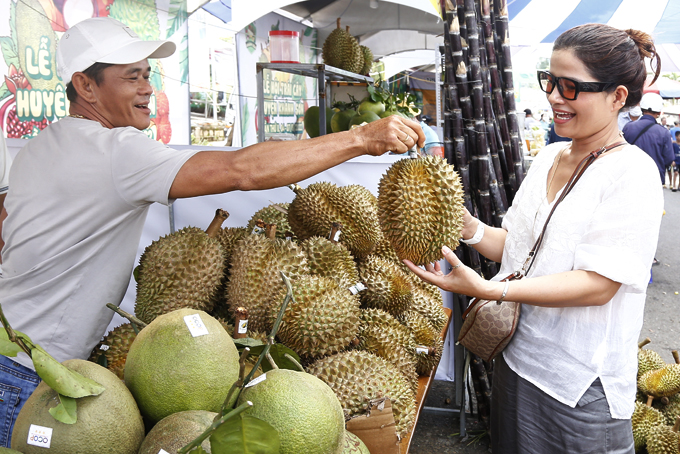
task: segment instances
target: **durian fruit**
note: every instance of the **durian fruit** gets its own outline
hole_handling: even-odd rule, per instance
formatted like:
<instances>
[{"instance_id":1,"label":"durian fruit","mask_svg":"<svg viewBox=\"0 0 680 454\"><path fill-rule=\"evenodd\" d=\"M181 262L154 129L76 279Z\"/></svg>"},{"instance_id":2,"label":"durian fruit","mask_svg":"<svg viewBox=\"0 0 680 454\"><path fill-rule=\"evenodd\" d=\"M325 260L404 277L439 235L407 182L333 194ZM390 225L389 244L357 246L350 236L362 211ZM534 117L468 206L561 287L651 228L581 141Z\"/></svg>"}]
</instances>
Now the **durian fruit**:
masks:
<instances>
[{"instance_id":1,"label":"durian fruit","mask_svg":"<svg viewBox=\"0 0 680 454\"><path fill-rule=\"evenodd\" d=\"M664 415L667 425L672 425L680 414L680 394L676 394L667 398L662 398L653 402L653 407L657 409Z\"/></svg>"},{"instance_id":2,"label":"durian fruit","mask_svg":"<svg viewBox=\"0 0 680 454\"><path fill-rule=\"evenodd\" d=\"M303 360L307 361L322 356L334 354L346 349L356 337L359 329L360 306L358 297L345 288L341 287L332 279L319 276L302 276L291 282L294 298L287 306L277 333L279 340L300 355ZM283 288L270 309L270 318L272 326L278 314L287 291Z\"/></svg>"},{"instance_id":3,"label":"durian fruit","mask_svg":"<svg viewBox=\"0 0 680 454\"><path fill-rule=\"evenodd\" d=\"M647 403L635 402L635 408L631 419L635 450L637 452L641 451L646 445L649 432L652 427L665 424L664 416L657 410L651 406L653 397L649 396Z\"/></svg>"},{"instance_id":4,"label":"durian fruit","mask_svg":"<svg viewBox=\"0 0 680 454\"><path fill-rule=\"evenodd\" d=\"M361 294L361 301L366 307L382 309L397 317L408 309L413 301L412 286L404 271L392 262L374 256L370 256L359 264L359 272L360 278L366 288Z\"/></svg>"},{"instance_id":5,"label":"durian fruit","mask_svg":"<svg viewBox=\"0 0 680 454\"><path fill-rule=\"evenodd\" d=\"M652 341L648 337L639 343L638 356L638 368L637 377L638 379L645 373L651 370L656 370L666 366L665 362L659 354L655 351L642 348Z\"/></svg>"},{"instance_id":6,"label":"durian fruit","mask_svg":"<svg viewBox=\"0 0 680 454\"><path fill-rule=\"evenodd\" d=\"M187 227L160 238L147 247L141 257L139 265L135 271L137 283L137 291L135 307L135 314L139 319L148 324L157 316L182 308L191 308L210 312L214 304L213 296L221 283L224 271L224 257L219 241L215 238L228 214L222 210L217 210L215 217L206 231L193 227Z\"/></svg>"},{"instance_id":7,"label":"durian fruit","mask_svg":"<svg viewBox=\"0 0 680 454\"><path fill-rule=\"evenodd\" d=\"M458 175L451 164L439 157L429 156L416 159L403 159L392 165L382 177L379 184L378 211L382 231L395 250L400 259L407 259L417 265L422 265L437 261L442 258L441 248L444 244L453 250L458 246L462 227L463 188Z\"/></svg>"},{"instance_id":8,"label":"durian fruit","mask_svg":"<svg viewBox=\"0 0 680 454\"><path fill-rule=\"evenodd\" d=\"M648 395L656 397L669 397L680 392L680 358L677 351L673 351L673 355L677 364L672 364L666 365L660 369L645 372L638 380L638 386L639 390Z\"/></svg>"},{"instance_id":9,"label":"durian fruit","mask_svg":"<svg viewBox=\"0 0 680 454\"><path fill-rule=\"evenodd\" d=\"M125 363L129 349L137 334L130 323L125 323L111 330L93 350L89 358L89 360L103 365L100 359L103 355L106 360L106 368L116 374L122 381L123 377Z\"/></svg>"},{"instance_id":10,"label":"durian fruit","mask_svg":"<svg viewBox=\"0 0 680 454\"><path fill-rule=\"evenodd\" d=\"M371 253L380 237L375 196L366 189L358 185L352 185L340 187L328 182L311 183L305 190L297 185L290 186L297 195L289 206L288 219L295 236L300 240L304 240L313 236L328 237L331 231L333 223L339 223L341 228L338 241L346 246L354 258L361 259Z\"/></svg>"},{"instance_id":11,"label":"durian fruit","mask_svg":"<svg viewBox=\"0 0 680 454\"><path fill-rule=\"evenodd\" d=\"M270 239L263 235L256 234L247 236L239 241L236 245L233 252L229 279L226 290L227 299L231 314L237 307L244 307L248 312L249 316L248 329L255 331L270 331L269 309L281 289L285 288L280 273L282 272L291 280L310 273L305 254L296 243L289 240Z\"/></svg>"},{"instance_id":12,"label":"durian fruit","mask_svg":"<svg viewBox=\"0 0 680 454\"><path fill-rule=\"evenodd\" d=\"M655 426L650 429L647 438L647 450L648 454L680 454L680 435L678 431L680 430L680 415L675 419L675 423L672 427L664 425Z\"/></svg>"},{"instance_id":13,"label":"durian fruit","mask_svg":"<svg viewBox=\"0 0 680 454\"><path fill-rule=\"evenodd\" d=\"M417 390L418 375L416 371L416 343L412 334L407 327L398 322L395 318L386 312L378 309L362 309L358 335L359 341L357 348L374 354L388 361L396 366L409 381L413 390Z\"/></svg>"},{"instance_id":14,"label":"durian fruit","mask_svg":"<svg viewBox=\"0 0 680 454\"><path fill-rule=\"evenodd\" d=\"M416 371L419 376L430 376L433 371L439 364L443 350L444 343L441 337L441 331L437 331L430 321L423 315L414 311L408 311L402 315L400 321L411 333L416 344Z\"/></svg>"},{"instance_id":15,"label":"durian fruit","mask_svg":"<svg viewBox=\"0 0 680 454\"><path fill-rule=\"evenodd\" d=\"M315 375L331 387L340 401L347 418L363 413L368 406L370 401L384 397L389 397L391 401L397 432L402 438L409 433L415 422L416 404L415 395L408 381L393 364L369 352L353 350L326 357L318 360L306 368L308 373Z\"/></svg>"},{"instance_id":16,"label":"durian fruit","mask_svg":"<svg viewBox=\"0 0 680 454\"><path fill-rule=\"evenodd\" d=\"M358 42L349 32L349 27L343 30L340 24L340 18L337 18L337 28L331 32L324 42L322 49L322 56L325 64L341 69L352 72L358 72L361 68L363 64L363 53Z\"/></svg>"},{"instance_id":17,"label":"durian fruit","mask_svg":"<svg viewBox=\"0 0 680 454\"><path fill-rule=\"evenodd\" d=\"M357 270L356 264L351 254L344 245L322 237L311 237L301 243L301 247L305 252L311 274L325 277L333 279L342 288L347 289L353 286L359 282L359 274Z\"/></svg>"},{"instance_id":18,"label":"durian fruit","mask_svg":"<svg viewBox=\"0 0 680 454\"><path fill-rule=\"evenodd\" d=\"M248 232L251 233L256 226L258 221L260 220L267 224L276 224L276 238L282 239L286 239L288 233L292 231L288 222L287 213L289 203L275 203L263 208L259 210L252 216L247 225Z\"/></svg>"},{"instance_id":19,"label":"durian fruit","mask_svg":"<svg viewBox=\"0 0 680 454\"><path fill-rule=\"evenodd\" d=\"M373 54L371 50L367 46L359 45L362 51L363 57L363 66L360 71L360 74L364 75L368 75L372 66L373 62Z\"/></svg>"},{"instance_id":20,"label":"durian fruit","mask_svg":"<svg viewBox=\"0 0 680 454\"><path fill-rule=\"evenodd\" d=\"M224 270L222 279L220 285L215 293L213 297L213 308L210 314L218 319L223 319L228 322L232 322L231 314L225 298L226 294L226 287L229 277L232 256L234 247L238 241L249 234L248 228L243 227L228 227L220 230L216 237L221 244L224 260Z\"/></svg>"},{"instance_id":21,"label":"durian fruit","mask_svg":"<svg viewBox=\"0 0 680 454\"><path fill-rule=\"evenodd\" d=\"M437 292L433 294L419 288L412 288L412 301L409 310L420 313L427 318L438 332L441 332L449 321L448 317L444 311L442 298L441 294L435 286ZM439 298L432 296L436 294Z\"/></svg>"}]
</instances>

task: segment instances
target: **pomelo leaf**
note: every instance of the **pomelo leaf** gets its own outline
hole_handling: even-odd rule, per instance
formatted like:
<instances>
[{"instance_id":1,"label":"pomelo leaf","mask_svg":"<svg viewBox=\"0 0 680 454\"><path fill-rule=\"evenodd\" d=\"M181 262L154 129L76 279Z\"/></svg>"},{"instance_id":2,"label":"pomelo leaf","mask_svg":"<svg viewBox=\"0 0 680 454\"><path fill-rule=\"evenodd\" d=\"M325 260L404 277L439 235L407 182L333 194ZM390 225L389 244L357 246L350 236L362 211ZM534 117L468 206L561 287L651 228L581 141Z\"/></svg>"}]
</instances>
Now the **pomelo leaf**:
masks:
<instances>
[{"instance_id":1,"label":"pomelo leaf","mask_svg":"<svg viewBox=\"0 0 680 454\"><path fill-rule=\"evenodd\" d=\"M5 329L0 329L0 354L10 357L16 357L19 352L23 351L19 345L9 340L9 335ZM14 333L21 339L25 341L31 342L29 337L23 333L15 330Z\"/></svg>"},{"instance_id":2,"label":"pomelo leaf","mask_svg":"<svg viewBox=\"0 0 680 454\"><path fill-rule=\"evenodd\" d=\"M74 424L77 422L76 407L77 407L75 399L59 394L58 396L61 403L56 407L49 409L49 413L57 420L65 424Z\"/></svg>"},{"instance_id":3,"label":"pomelo leaf","mask_svg":"<svg viewBox=\"0 0 680 454\"><path fill-rule=\"evenodd\" d=\"M282 369L287 369L299 371L299 367L294 363L285 357L286 352L297 361L300 362L300 357L290 348L282 344L273 344L270 349L269 352L272 358L278 367ZM268 361L264 360L261 365L264 372L271 370L272 368Z\"/></svg>"},{"instance_id":4,"label":"pomelo leaf","mask_svg":"<svg viewBox=\"0 0 680 454\"><path fill-rule=\"evenodd\" d=\"M210 437L211 450L212 454L278 454L280 449L280 441L278 431L268 423L258 418L241 413L235 417L229 419L219 426Z\"/></svg>"},{"instance_id":5,"label":"pomelo leaf","mask_svg":"<svg viewBox=\"0 0 680 454\"><path fill-rule=\"evenodd\" d=\"M85 377L58 362L44 350L41 347L37 346L31 350L33 364L37 373L45 383L58 393L65 396L76 398L101 394L106 388L95 381Z\"/></svg>"}]
</instances>

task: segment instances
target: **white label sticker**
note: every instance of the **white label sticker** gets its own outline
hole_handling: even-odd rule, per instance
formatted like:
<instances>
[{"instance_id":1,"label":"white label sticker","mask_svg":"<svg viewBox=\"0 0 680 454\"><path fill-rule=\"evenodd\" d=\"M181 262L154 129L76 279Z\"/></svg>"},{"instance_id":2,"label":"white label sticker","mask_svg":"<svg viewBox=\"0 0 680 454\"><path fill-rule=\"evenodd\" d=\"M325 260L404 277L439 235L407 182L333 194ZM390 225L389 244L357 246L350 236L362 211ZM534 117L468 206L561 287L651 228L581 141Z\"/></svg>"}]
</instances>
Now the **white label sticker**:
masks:
<instances>
[{"instance_id":1,"label":"white label sticker","mask_svg":"<svg viewBox=\"0 0 680 454\"><path fill-rule=\"evenodd\" d=\"M416 347L416 353L419 354L429 354L429 349L425 347Z\"/></svg>"},{"instance_id":2,"label":"white label sticker","mask_svg":"<svg viewBox=\"0 0 680 454\"><path fill-rule=\"evenodd\" d=\"M258 226L255 226L252 231L251 234L260 234L264 232L265 230L265 229Z\"/></svg>"},{"instance_id":3,"label":"white label sticker","mask_svg":"<svg viewBox=\"0 0 680 454\"><path fill-rule=\"evenodd\" d=\"M53 429L51 428L35 425L31 424L29 430L28 435L27 444L41 447L46 448L50 448L51 440Z\"/></svg>"},{"instance_id":4,"label":"white label sticker","mask_svg":"<svg viewBox=\"0 0 680 454\"><path fill-rule=\"evenodd\" d=\"M156 454L169 454L168 452L163 449L159 449L161 450Z\"/></svg>"},{"instance_id":5,"label":"white label sticker","mask_svg":"<svg viewBox=\"0 0 680 454\"><path fill-rule=\"evenodd\" d=\"M355 295L359 292L365 290L366 288L363 283L359 282L349 288L349 291L354 295Z\"/></svg>"},{"instance_id":6,"label":"white label sticker","mask_svg":"<svg viewBox=\"0 0 680 454\"><path fill-rule=\"evenodd\" d=\"M247 319L243 320L240 320L237 332L240 334L244 334L247 333L248 321Z\"/></svg>"},{"instance_id":7,"label":"white label sticker","mask_svg":"<svg viewBox=\"0 0 680 454\"><path fill-rule=\"evenodd\" d=\"M105 345L107 344L103 344L100 346L100 350L104 351L108 351L110 347L111 346Z\"/></svg>"},{"instance_id":8,"label":"white label sticker","mask_svg":"<svg viewBox=\"0 0 680 454\"><path fill-rule=\"evenodd\" d=\"M245 387L246 388L253 386L265 380L266 378L266 373L258 377L251 380Z\"/></svg>"},{"instance_id":9,"label":"white label sticker","mask_svg":"<svg viewBox=\"0 0 680 454\"><path fill-rule=\"evenodd\" d=\"M209 332L207 328L200 317L200 314L196 314L190 315L184 317L185 322L192 336L196 337L209 334Z\"/></svg>"},{"instance_id":10,"label":"white label sticker","mask_svg":"<svg viewBox=\"0 0 680 454\"><path fill-rule=\"evenodd\" d=\"M333 241L338 242L340 238L341 231L339 229L335 234L333 238Z\"/></svg>"}]
</instances>

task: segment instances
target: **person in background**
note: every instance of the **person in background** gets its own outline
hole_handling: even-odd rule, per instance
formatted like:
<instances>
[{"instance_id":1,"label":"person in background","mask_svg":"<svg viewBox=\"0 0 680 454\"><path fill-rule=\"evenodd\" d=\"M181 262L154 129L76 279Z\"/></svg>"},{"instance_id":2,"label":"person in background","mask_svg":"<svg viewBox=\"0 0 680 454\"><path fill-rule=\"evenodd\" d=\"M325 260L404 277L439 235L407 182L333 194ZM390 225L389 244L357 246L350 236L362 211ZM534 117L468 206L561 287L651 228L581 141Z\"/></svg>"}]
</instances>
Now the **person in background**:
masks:
<instances>
[{"instance_id":1,"label":"person in background","mask_svg":"<svg viewBox=\"0 0 680 454\"><path fill-rule=\"evenodd\" d=\"M673 143L673 147L675 155L673 175L671 182L671 190L676 193L679 188L680 182L680 128L675 133L674 137L676 141Z\"/></svg>"},{"instance_id":2,"label":"person in background","mask_svg":"<svg viewBox=\"0 0 680 454\"><path fill-rule=\"evenodd\" d=\"M550 127L550 123L546 120L546 114L541 114L539 122L540 123L540 127L546 131L546 132L549 131Z\"/></svg>"},{"instance_id":3,"label":"person in background","mask_svg":"<svg viewBox=\"0 0 680 454\"><path fill-rule=\"evenodd\" d=\"M632 108L623 112L619 113L618 120L618 126L621 131L623 128L629 122L638 120L642 116L642 112L639 106L633 106Z\"/></svg>"},{"instance_id":4,"label":"person in background","mask_svg":"<svg viewBox=\"0 0 680 454\"><path fill-rule=\"evenodd\" d=\"M675 139L675 133L678 131L680 131L680 121L676 120L674 121L674 125L670 130L671 136L674 141Z\"/></svg>"},{"instance_id":5,"label":"person in background","mask_svg":"<svg viewBox=\"0 0 680 454\"><path fill-rule=\"evenodd\" d=\"M425 138L418 123L399 116L391 116L352 130L307 140L260 143L234 151L172 149L142 133L150 125L151 71L148 59L169 57L177 46L171 41L143 41L127 25L108 17L97 17L81 21L64 32L56 48L56 69L64 84L70 104L68 116L51 124L21 149L12 164L11 185L5 203L6 218L3 223L2 274L0 278L0 299L7 320L60 362L72 358L87 359L114 316L106 303L120 304L128 286L147 213L153 202L168 205L176 199L241 190L246 191L280 187L303 180L357 156L406 152L415 145L422 146ZM0 356L0 389L15 389L18 396L0 398L0 446L10 446L11 433L17 413L40 380L29 358L22 353L15 358Z\"/></svg>"},{"instance_id":6,"label":"person in background","mask_svg":"<svg viewBox=\"0 0 680 454\"><path fill-rule=\"evenodd\" d=\"M524 110L525 114L524 126L525 130L531 129L534 126L540 126L540 123L533 117L532 112L529 108L528 108Z\"/></svg>"},{"instance_id":7,"label":"person in background","mask_svg":"<svg viewBox=\"0 0 680 454\"><path fill-rule=\"evenodd\" d=\"M626 140L630 143L638 146L652 158L658 167L661 183L665 186L665 173L666 169L673 161L675 157L672 145L672 139L670 133L667 129L656 122L660 115L663 108L663 101L660 95L656 93L647 93L642 96L640 104L643 115L639 120L626 124L622 131Z\"/></svg>"},{"instance_id":8,"label":"person in background","mask_svg":"<svg viewBox=\"0 0 680 454\"><path fill-rule=\"evenodd\" d=\"M464 209L462 239L487 258L501 263L498 275L488 281L462 263L446 244L441 251L453 269L445 276L438 262L421 268L404 261L415 274L445 290L482 299L522 303L521 316L513 338L503 352L495 358L490 423L491 449L494 454L555 453L634 454L634 442L631 422L637 388L637 344L642 326L646 293L663 210L663 192L658 183L658 171L652 159L639 148L624 142L617 122L620 109L636 105L641 99L647 74L645 59L652 58L657 78L662 67L650 34L635 30L620 30L604 24L586 24L567 30L555 40L548 71L538 71L539 82L553 110L556 133L573 141L545 146L534 160L499 228L486 226ZM559 194L585 157L597 157L554 211L544 240L525 279L499 282L502 278L523 269L529 252L540 233Z\"/></svg>"},{"instance_id":9,"label":"person in background","mask_svg":"<svg viewBox=\"0 0 680 454\"><path fill-rule=\"evenodd\" d=\"M660 118L660 123L664 128L669 129L670 129L669 125L667 123L667 118L664 116Z\"/></svg>"}]
</instances>

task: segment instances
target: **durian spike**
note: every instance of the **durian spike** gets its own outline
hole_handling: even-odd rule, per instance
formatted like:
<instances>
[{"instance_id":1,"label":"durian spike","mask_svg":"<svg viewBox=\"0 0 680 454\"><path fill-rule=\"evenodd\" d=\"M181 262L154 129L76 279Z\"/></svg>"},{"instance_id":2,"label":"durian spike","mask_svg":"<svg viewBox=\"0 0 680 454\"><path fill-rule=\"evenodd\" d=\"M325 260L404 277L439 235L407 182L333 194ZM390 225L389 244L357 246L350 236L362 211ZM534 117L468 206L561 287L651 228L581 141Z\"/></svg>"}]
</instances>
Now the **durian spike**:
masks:
<instances>
[{"instance_id":1,"label":"durian spike","mask_svg":"<svg viewBox=\"0 0 680 454\"><path fill-rule=\"evenodd\" d=\"M233 337L234 339L238 339L247 337L247 333L248 313L247 309L243 307L239 307L235 310L234 317L235 319Z\"/></svg>"},{"instance_id":2,"label":"durian spike","mask_svg":"<svg viewBox=\"0 0 680 454\"><path fill-rule=\"evenodd\" d=\"M341 232L342 228L342 224L337 222L333 222L331 230L329 235L329 239L333 244L337 244L339 239L339 232Z\"/></svg>"},{"instance_id":3,"label":"durian spike","mask_svg":"<svg viewBox=\"0 0 680 454\"><path fill-rule=\"evenodd\" d=\"M676 433L680 430L680 416L676 416L676 420L674 425L672 428L673 432L677 432Z\"/></svg>"},{"instance_id":4,"label":"durian spike","mask_svg":"<svg viewBox=\"0 0 680 454\"><path fill-rule=\"evenodd\" d=\"M680 355L679 355L677 350L673 350L672 353L673 356L676 363L676 364L680 364Z\"/></svg>"},{"instance_id":5,"label":"durian spike","mask_svg":"<svg viewBox=\"0 0 680 454\"><path fill-rule=\"evenodd\" d=\"M273 223L271 224L266 224L265 231L265 235L268 239L275 240L276 238L276 232L277 224Z\"/></svg>"},{"instance_id":6,"label":"durian spike","mask_svg":"<svg viewBox=\"0 0 680 454\"><path fill-rule=\"evenodd\" d=\"M651 408L654 397L652 395L648 395L648 397L646 405Z\"/></svg>"},{"instance_id":7,"label":"durian spike","mask_svg":"<svg viewBox=\"0 0 680 454\"><path fill-rule=\"evenodd\" d=\"M217 209L214 217L212 221L206 230L207 235L211 238L215 238L220 231L221 227L225 220L229 217L229 213L222 209Z\"/></svg>"},{"instance_id":8,"label":"durian spike","mask_svg":"<svg viewBox=\"0 0 680 454\"><path fill-rule=\"evenodd\" d=\"M638 343L639 348L641 348L650 343L651 341L651 339L649 338L645 338L645 339Z\"/></svg>"}]
</instances>

